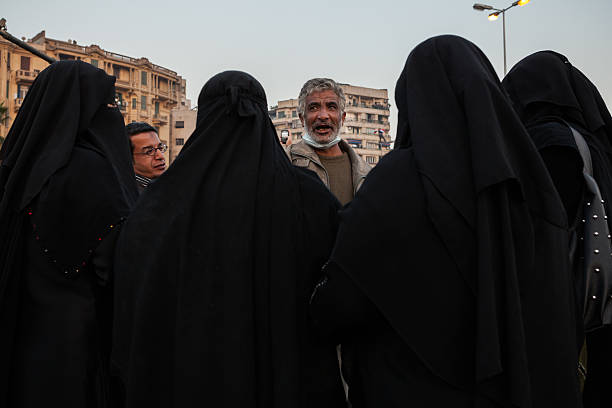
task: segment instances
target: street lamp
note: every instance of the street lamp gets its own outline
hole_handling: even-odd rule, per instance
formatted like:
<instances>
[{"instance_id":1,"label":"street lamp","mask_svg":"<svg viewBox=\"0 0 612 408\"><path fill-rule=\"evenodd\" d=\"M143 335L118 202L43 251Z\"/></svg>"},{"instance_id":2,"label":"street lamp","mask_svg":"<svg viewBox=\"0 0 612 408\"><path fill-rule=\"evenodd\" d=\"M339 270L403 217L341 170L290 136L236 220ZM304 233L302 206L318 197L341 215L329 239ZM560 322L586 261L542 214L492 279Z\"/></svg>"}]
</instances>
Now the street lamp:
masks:
<instances>
[{"instance_id":1,"label":"street lamp","mask_svg":"<svg viewBox=\"0 0 612 408\"><path fill-rule=\"evenodd\" d=\"M492 6L480 3L476 3L473 5L473 9L478 11L491 10L493 11L487 16L490 21L494 21L498 19L500 14L502 15L503 27L503 45L504 67L504 77L507 72L506 45L506 40L505 17L505 12L513 7L518 6L523 6L527 4L531 0L517 0L507 7L503 9L498 9Z\"/></svg>"}]
</instances>

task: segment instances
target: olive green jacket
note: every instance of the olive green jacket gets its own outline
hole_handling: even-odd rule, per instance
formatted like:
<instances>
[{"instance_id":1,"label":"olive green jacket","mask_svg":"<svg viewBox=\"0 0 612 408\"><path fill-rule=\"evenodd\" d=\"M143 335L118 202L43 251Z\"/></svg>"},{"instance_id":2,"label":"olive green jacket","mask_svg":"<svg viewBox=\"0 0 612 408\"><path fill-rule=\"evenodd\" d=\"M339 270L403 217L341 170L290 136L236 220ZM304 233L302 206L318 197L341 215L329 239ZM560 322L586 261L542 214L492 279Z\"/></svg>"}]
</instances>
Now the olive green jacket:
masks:
<instances>
[{"instance_id":1,"label":"olive green jacket","mask_svg":"<svg viewBox=\"0 0 612 408\"><path fill-rule=\"evenodd\" d=\"M311 170L316 173L325 185L329 188L329 177L327 171L322 164L314 148L311 147L302 140L290 145L285 149L293 165ZM354 193L356 193L361 186L367 174L372 168L352 149L350 145L343 140L339 142L340 149L348 154L351 164Z\"/></svg>"}]
</instances>

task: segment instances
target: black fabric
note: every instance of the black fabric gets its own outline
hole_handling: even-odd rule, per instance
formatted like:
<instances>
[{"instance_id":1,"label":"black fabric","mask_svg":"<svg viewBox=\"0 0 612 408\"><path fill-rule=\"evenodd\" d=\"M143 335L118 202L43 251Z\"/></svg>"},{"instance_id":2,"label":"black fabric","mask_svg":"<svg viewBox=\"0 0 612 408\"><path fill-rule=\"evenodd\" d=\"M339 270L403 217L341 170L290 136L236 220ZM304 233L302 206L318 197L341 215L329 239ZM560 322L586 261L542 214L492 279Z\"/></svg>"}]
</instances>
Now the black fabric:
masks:
<instances>
[{"instance_id":1,"label":"black fabric","mask_svg":"<svg viewBox=\"0 0 612 408\"><path fill-rule=\"evenodd\" d=\"M105 405L106 391L100 388L103 381L98 358L102 350L98 322L98 279L89 263L92 254L103 238L128 212L137 195L127 140L124 133L122 116L117 109L108 107L114 96L114 78L84 62L56 62L40 73L30 89L0 152L0 334L0 406L5 404L12 386L12 406L38 406L37 398L67 407ZM65 395L74 383L78 389L71 395ZM44 382L46 392L37 386Z\"/></svg>"},{"instance_id":2,"label":"black fabric","mask_svg":"<svg viewBox=\"0 0 612 408\"><path fill-rule=\"evenodd\" d=\"M553 51L541 51L528 56L515 65L504 79L503 84L511 98L517 111L526 125L533 140L539 146L567 146L574 143L572 134L564 123L568 123L581 133L586 141L591 157L594 178L603 197L606 214L611 214L612 186L612 118L595 85L581 72L570 63L566 57ZM607 385L612 379L609 362L612 361L612 348L602 347L603 339L610 338L610 328L605 328L586 335L588 356L587 375L584 391L584 407L610 406L610 400L602 397L608 393ZM578 309L582 311L582 306L585 290L584 283L585 277L580 257L576 257L576 285ZM560 180L556 183L559 190L571 190L575 184L575 176L570 176L556 168L549 168L554 179ZM608 217L608 226L610 230L612 218ZM582 329L582 319L578 322ZM594 370L588 369L591 364Z\"/></svg>"},{"instance_id":3,"label":"black fabric","mask_svg":"<svg viewBox=\"0 0 612 408\"><path fill-rule=\"evenodd\" d=\"M566 57L553 51L541 51L528 56L515 65L503 80L503 85L513 102L515 108L537 145L541 146L545 143L551 145L549 133L542 129L542 124L553 122L567 122L582 134L588 144L593 164L593 175L599 186L605 204L606 214L612 214L612 118L598 90L587 77L570 63ZM555 145L572 145L573 139L571 132L563 133L557 130L557 140L554 141ZM612 217L607 222L612 227Z\"/></svg>"},{"instance_id":4,"label":"black fabric","mask_svg":"<svg viewBox=\"0 0 612 408\"><path fill-rule=\"evenodd\" d=\"M584 188L584 179L582 175L582 161L575 147L566 147L561 144L553 144L548 147L542 148L540 153L563 203L565 209L567 214L568 225L572 225L577 220L578 212L581 207Z\"/></svg>"},{"instance_id":5,"label":"black fabric","mask_svg":"<svg viewBox=\"0 0 612 408\"><path fill-rule=\"evenodd\" d=\"M440 398L452 406L456 389L472 394L473 406L578 407L574 313L568 257L562 256L568 246L567 221L562 205L543 163L506 96L488 60L476 46L460 37L442 36L427 40L412 51L396 86L396 101L399 111L396 151L386 156L372 172L350 206L341 213L341 224L331 260L348 274L377 307L396 332L430 372L447 383L448 392ZM419 222L411 211L411 200L423 200L427 219ZM367 250L378 244L381 236L393 237L380 255Z\"/></svg>"},{"instance_id":6,"label":"black fabric","mask_svg":"<svg viewBox=\"0 0 612 408\"><path fill-rule=\"evenodd\" d=\"M206 82L199 96L197 126L174 164L145 190L122 232L118 245L113 365L125 384L127 407L176 407L199 406L250 407L328 407L342 405L344 401L334 344L318 343L308 330L307 309L308 299L333 243L339 204L316 177L302 172L291 165L277 139L274 128L268 117L265 94L260 84L248 74L228 70Z\"/></svg>"}]
</instances>

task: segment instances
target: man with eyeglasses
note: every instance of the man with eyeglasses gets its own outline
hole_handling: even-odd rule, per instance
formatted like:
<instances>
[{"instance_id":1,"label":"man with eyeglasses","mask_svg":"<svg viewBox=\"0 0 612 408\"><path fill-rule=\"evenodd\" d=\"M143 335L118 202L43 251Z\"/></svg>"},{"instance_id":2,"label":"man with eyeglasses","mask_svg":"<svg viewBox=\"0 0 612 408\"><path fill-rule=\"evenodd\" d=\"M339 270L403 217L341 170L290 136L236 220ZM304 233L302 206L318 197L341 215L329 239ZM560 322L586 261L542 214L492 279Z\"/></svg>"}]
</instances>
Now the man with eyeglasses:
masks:
<instances>
[{"instance_id":1,"label":"man with eyeglasses","mask_svg":"<svg viewBox=\"0 0 612 408\"><path fill-rule=\"evenodd\" d=\"M166 169L166 163L163 154L167 149L167 145L163 144L160 140L156 129L149 124L144 122L134 122L126 125L126 132L130 141L135 175L139 192L142 193L152 180L160 176Z\"/></svg>"}]
</instances>

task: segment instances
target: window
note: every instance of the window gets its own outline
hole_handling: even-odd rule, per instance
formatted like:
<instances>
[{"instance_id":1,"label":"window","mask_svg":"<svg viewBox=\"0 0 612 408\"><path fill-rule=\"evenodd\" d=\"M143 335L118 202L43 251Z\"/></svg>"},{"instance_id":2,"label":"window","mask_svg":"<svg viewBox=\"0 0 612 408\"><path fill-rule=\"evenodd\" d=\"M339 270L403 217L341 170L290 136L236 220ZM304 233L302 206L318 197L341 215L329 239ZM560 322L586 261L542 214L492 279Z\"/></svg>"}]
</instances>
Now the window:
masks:
<instances>
[{"instance_id":1,"label":"window","mask_svg":"<svg viewBox=\"0 0 612 408\"><path fill-rule=\"evenodd\" d=\"M98 68L98 60L94 59L91 60L91 65L97 68Z\"/></svg>"},{"instance_id":2,"label":"window","mask_svg":"<svg viewBox=\"0 0 612 408\"><path fill-rule=\"evenodd\" d=\"M285 118L286 116L285 117L285 112L283 111L279 111L278 114L278 118Z\"/></svg>"},{"instance_id":3,"label":"window","mask_svg":"<svg viewBox=\"0 0 612 408\"><path fill-rule=\"evenodd\" d=\"M294 118L298 116L297 113L297 111L293 110L292 113L292 117L294 117Z\"/></svg>"},{"instance_id":4,"label":"window","mask_svg":"<svg viewBox=\"0 0 612 408\"><path fill-rule=\"evenodd\" d=\"M59 56L59 58L61 61L66 60L75 60L75 56L67 54L60 53Z\"/></svg>"},{"instance_id":5,"label":"window","mask_svg":"<svg viewBox=\"0 0 612 408\"><path fill-rule=\"evenodd\" d=\"M136 98L132 98L132 109L137 109L137 100Z\"/></svg>"},{"instance_id":6,"label":"window","mask_svg":"<svg viewBox=\"0 0 612 408\"><path fill-rule=\"evenodd\" d=\"M156 117L158 114L159 116L159 102L156 101L154 106L155 112Z\"/></svg>"},{"instance_id":7,"label":"window","mask_svg":"<svg viewBox=\"0 0 612 408\"><path fill-rule=\"evenodd\" d=\"M276 117L276 111L271 111L270 110L269 115L271 119L275 119Z\"/></svg>"},{"instance_id":8,"label":"window","mask_svg":"<svg viewBox=\"0 0 612 408\"><path fill-rule=\"evenodd\" d=\"M8 79L6 82L6 97L8 100L9 96L9 86L10 84Z\"/></svg>"},{"instance_id":9,"label":"window","mask_svg":"<svg viewBox=\"0 0 612 408\"><path fill-rule=\"evenodd\" d=\"M175 124L175 128L184 128L184 121L176 121Z\"/></svg>"},{"instance_id":10,"label":"window","mask_svg":"<svg viewBox=\"0 0 612 408\"><path fill-rule=\"evenodd\" d=\"M375 156L365 156L366 162L369 164L374 164L376 163L376 159Z\"/></svg>"},{"instance_id":11,"label":"window","mask_svg":"<svg viewBox=\"0 0 612 408\"><path fill-rule=\"evenodd\" d=\"M11 55L9 51L7 54L7 69L9 69L10 71L11 65ZM8 93L7 96L8 98Z\"/></svg>"},{"instance_id":12,"label":"window","mask_svg":"<svg viewBox=\"0 0 612 408\"><path fill-rule=\"evenodd\" d=\"M176 144L177 146L184 145L184 138L176 138Z\"/></svg>"},{"instance_id":13,"label":"window","mask_svg":"<svg viewBox=\"0 0 612 408\"><path fill-rule=\"evenodd\" d=\"M147 85L147 73L145 71L141 71L141 84L143 85Z\"/></svg>"},{"instance_id":14,"label":"window","mask_svg":"<svg viewBox=\"0 0 612 408\"><path fill-rule=\"evenodd\" d=\"M115 65L113 65L113 76L115 76L117 80L118 79L120 78L120 74L121 70L119 66Z\"/></svg>"},{"instance_id":15,"label":"window","mask_svg":"<svg viewBox=\"0 0 612 408\"><path fill-rule=\"evenodd\" d=\"M25 56L21 56L21 70L29 71L30 69L30 57Z\"/></svg>"},{"instance_id":16,"label":"window","mask_svg":"<svg viewBox=\"0 0 612 408\"><path fill-rule=\"evenodd\" d=\"M146 110L146 96L141 96L141 110Z\"/></svg>"}]
</instances>

